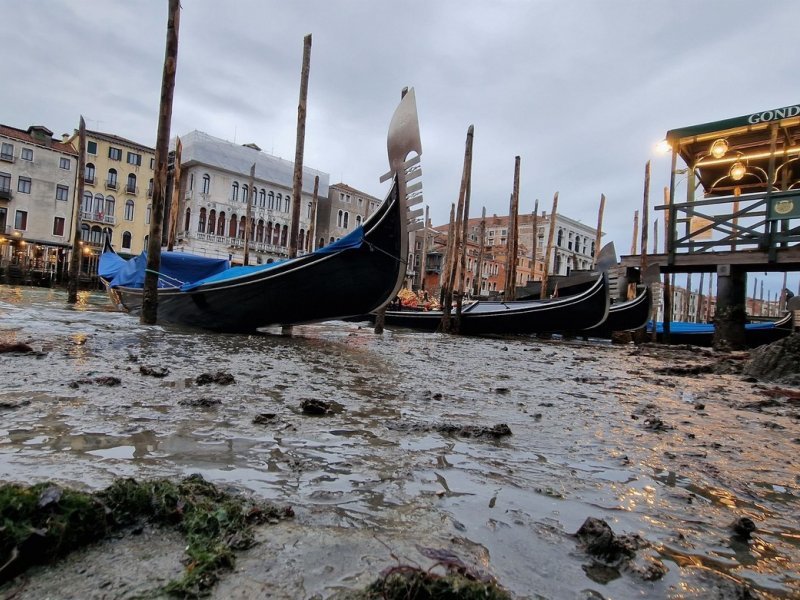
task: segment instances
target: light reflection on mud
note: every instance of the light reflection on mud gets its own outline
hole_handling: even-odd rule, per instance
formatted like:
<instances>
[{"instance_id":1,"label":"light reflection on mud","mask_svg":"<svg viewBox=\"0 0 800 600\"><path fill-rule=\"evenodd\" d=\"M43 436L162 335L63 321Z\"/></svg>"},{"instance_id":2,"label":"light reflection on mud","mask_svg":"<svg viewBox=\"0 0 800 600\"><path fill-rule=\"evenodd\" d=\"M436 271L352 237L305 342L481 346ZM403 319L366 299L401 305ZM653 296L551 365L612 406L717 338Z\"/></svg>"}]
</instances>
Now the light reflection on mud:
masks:
<instances>
[{"instance_id":1,"label":"light reflection on mud","mask_svg":"<svg viewBox=\"0 0 800 600\"><path fill-rule=\"evenodd\" d=\"M38 354L21 356L0 355L6 378L0 398L0 479L29 482L48 479L87 488L103 487L114 477L182 476L197 471L215 482L247 489L264 497L296 506L299 525L377 533L400 555L410 550L403 536L434 546L459 540L512 591L522 596L578 597L592 589L605 596L704 596L721 585L744 583L763 594L787 597L800 594L800 525L797 414L773 414L737 409L754 398L751 386L731 376L689 378L653 376L664 356L601 343L520 338L458 338L396 330L379 337L353 323L295 327L291 338L272 330L257 336L212 335L191 330L141 326L135 317L111 311L103 295L83 294L77 307L67 307L63 292L2 287L0 291L0 341L24 341ZM605 519L617 533L638 533L654 546L670 571L662 581L644 582L624 573L604 585L590 579L582 567L589 563L570 536L589 515ZM440 423L489 426L506 422L514 435L499 440L446 436L423 426ZM342 410L322 417L305 416L298 406L305 397L338 402ZM750 542L735 539L729 525L745 515L759 527ZM230 386L196 384L199 373L231 372L236 382ZM121 379L118 387L76 382L110 376ZM164 379L141 374L141 366L169 368ZM263 425L252 422L262 412L276 415ZM658 416L665 428L647 428Z\"/></svg>"}]
</instances>

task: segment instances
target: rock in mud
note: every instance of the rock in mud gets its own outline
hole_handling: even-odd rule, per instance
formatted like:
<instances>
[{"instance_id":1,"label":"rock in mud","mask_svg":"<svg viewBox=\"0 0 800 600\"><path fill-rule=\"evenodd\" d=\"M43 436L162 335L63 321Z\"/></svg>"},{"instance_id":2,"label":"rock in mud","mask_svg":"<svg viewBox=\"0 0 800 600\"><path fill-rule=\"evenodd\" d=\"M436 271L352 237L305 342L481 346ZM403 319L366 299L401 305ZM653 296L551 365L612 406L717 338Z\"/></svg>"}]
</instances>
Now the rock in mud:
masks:
<instances>
[{"instance_id":1,"label":"rock in mud","mask_svg":"<svg viewBox=\"0 0 800 600\"><path fill-rule=\"evenodd\" d=\"M451 423L412 423L396 421L386 424L391 429L400 431L419 432L429 432L433 431L444 434L456 435L462 437L498 439L512 434L509 426L504 423L497 424L493 426L488 426L466 425Z\"/></svg>"},{"instance_id":2,"label":"rock in mud","mask_svg":"<svg viewBox=\"0 0 800 600\"><path fill-rule=\"evenodd\" d=\"M331 410L331 403L318 399L303 399L300 403L300 407L303 413L311 415L325 415Z\"/></svg>"},{"instance_id":3,"label":"rock in mud","mask_svg":"<svg viewBox=\"0 0 800 600\"><path fill-rule=\"evenodd\" d=\"M800 333L795 333L789 336L771 344L761 346L751 351L749 360L746 361L742 372L745 376L754 377L760 380L795 385L800 381Z\"/></svg>"},{"instance_id":4,"label":"rock in mud","mask_svg":"<svg viewBox=\"0 0 800 600\"><path fill-rule=\"evenodd\" d=\"M277 415L274 413L260 413L253 418L253 424L267 424L275 422Z\"/></svg>"},{"instance_id":5,"label":"rock in mud","mask_svg":"<svg viewBox=\"0 0 800 600\"><path fill-rule=\"evenodd\" d=\"M8 343L0 342L0 353L16 353L20 354L25 353L30 353L34 352L33 348L27 344L20 342Z\"/></svg>"},{"instance_id":6,"label":"rock in mud","mask_svg":"<svg viewBox=\"0 0 800 600\"><path fill-rule=\"evenodd\" d=\"M756 529L755 523L749 517L742 517L731 523L731 528L736 536L742 539L749 539L751 535Z\"/></svg>"},{"instance_id":7,"label":"rock in mud","mask_svg":"<svg viewBox=\"0 0 800 600\"><path fill-rule=\"evenodd\" d=\"M169 374L169 369L165 367L153 367L141 365L139 370L142 375L150 376L158 378L163 378Z\"/></svg>"},{"instance_id":8,"label":"rock in mud","mask_svg":"<svg viewBox=\"0 0 800 600\"><path fill-rule=\"evenodd\" d=\"M208 373L203 373L196 378L195 383L198 385L206 385L211 383L215 383L221 385L229 385L235 383L235 380L232 374L221 371L219 371L214 374Z\"/></svg>"},{"instance_id":9,"label":"rock in mud","mask_svg":"<svg viewBox=\"0 0 800 600\"><path fill-rule=\"evenodd\" d=\"M92 385L93 384L111 387L117 386L121 384L121 379L113 376L100 376L102 377L88 378L83 378L73 381L68 384L70 388L77 389L82 384Z\"/></svg>"},{"instance_id":10,"label":"rock in mud","mask_svg":"<svg viewBox=\"0 0 800 600\"><path fill-rule=\"evenodd\" d=\"M198 398L191 398L179 400L179 404L184 406L188 406L201 408L205 408L220 405L222 401L216 398L203 397Z\"/></svg>"}]
</instances>

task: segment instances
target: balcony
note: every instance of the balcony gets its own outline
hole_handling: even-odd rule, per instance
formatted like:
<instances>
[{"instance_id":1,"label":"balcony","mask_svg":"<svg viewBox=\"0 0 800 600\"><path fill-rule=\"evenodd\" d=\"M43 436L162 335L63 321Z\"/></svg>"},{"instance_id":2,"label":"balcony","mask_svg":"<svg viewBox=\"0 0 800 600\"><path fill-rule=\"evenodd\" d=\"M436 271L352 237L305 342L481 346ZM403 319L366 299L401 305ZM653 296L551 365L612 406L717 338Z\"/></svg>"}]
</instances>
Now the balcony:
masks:
<instances>
[{"instance_id":1,"label":"balcony","mask_svg":"<svg viewBox=\"0 0 800 600\"><path fill-rule=\"evenodd\" d=\"M110 180L106 180L105 185L106 189L111 190L117 190L118 186L117 182L115 181Z\"/></svg>"},{"instance_id":2,"label":"balcony","mask_svg":"<svg viewBox=\"0 0 800 600\"><path fill-rule=\"evenodd\" d=\"M80 215L81 221L93 221L111 225L115 225L115 219L114 215L107 215L102 212L89 212L81 211Z\"/></svg>"},{"instance_id":3,"label":"balcony","mask_svg":"<svg viewBox=\"0 0 800 600\"><path fill-rule=\"evenodd\" d=\"M12 198L12 194L11 189L10 187L0 187L0 200L9 200Z\"/></svg>"}]
</instances>

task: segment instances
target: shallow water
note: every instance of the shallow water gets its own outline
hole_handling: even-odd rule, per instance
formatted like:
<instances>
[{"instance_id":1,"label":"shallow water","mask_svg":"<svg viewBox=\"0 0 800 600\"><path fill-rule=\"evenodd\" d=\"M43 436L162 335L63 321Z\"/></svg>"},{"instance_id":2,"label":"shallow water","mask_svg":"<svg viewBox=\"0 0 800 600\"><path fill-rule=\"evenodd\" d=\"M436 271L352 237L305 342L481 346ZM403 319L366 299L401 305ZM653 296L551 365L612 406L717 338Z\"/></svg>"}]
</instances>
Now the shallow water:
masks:
<instances>
[{"instance_id":1,"label":"shallow water","mask_svg":"<svg viewBox=\"0 0 800 600\"><path fill-rule=\"evenodd\" d=\"M0 480L26 482L51 480L86 489L102 488L116 477L178 477L194 473L295 508L296 520L280 526L261 547L241 558L240 569L217 586L218 598L266 588L276 576L286 597L328 596L335 591L371 580L383 569L399 563L429 565L415 546L444 547L491 574L518 597L728 597L746 588L763 597L800 597L800 444L798 406L754 407L764 387L733 376L705 375L692 378L654 375L654 367L710 360L700 354L580 341L542 340L528 337L466 338L397 330L376 337L368 327L339 322L295 327L291 338L272 330L253 336L210 334L176 327L143 327L135 317L115 311L103 294L83 294L76 307L67 307L63 291L0 287L0 341L25 341L37 351L36 355L0 355L5 380L0 395ZM668 571L662 579L648 582L631 569L598 572L571 536L589 516L605 519L617 534L639 533L652 547L641 553L663 562ZM498 440L439 434L433 424L486 425L506 423L514 434ZM298 406L304 397L334 401L339 409L323 417L306 416ZM733 537L730 523L746 515L758 526L750 541ZM221 371L234 375L234 385L196 385L198 374ZM116 376L122 383L114 388L80 380ZM267 573L261 568L271 552L286 560ZM168 367L163 379L142 374L141 367ZM261 413L275 413L265 425L252 422Z\"/></svg>"}]
</instances>

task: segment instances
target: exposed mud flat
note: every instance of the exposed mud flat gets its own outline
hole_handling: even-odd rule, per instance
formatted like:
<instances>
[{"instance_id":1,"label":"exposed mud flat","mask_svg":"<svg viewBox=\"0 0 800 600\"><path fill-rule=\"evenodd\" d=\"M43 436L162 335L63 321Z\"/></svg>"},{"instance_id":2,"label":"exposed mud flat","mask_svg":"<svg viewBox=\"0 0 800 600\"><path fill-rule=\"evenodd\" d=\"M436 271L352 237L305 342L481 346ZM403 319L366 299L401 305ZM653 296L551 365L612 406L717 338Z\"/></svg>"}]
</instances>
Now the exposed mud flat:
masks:
<instances>
[{"instance_id":1,"label":"exposed mud flat","mask_svg":"<svg viewBox=\"0 0 800 600\"><path fill-rule=\"evenodd\" d=\"M525 598L742 597L797 597L800 593L800 410L795 389L759 382L751 375L714 373L720 357L712 352L527 338L463 338L396 330L378 336L352 322L295 327L292 338L273 330L257 336L218 335L169 327L143 327L135 317L113 311L103 295L83 295L77 308L67 308L59 291L0 287L0 343L29 345L31 351L0 353L5 379L0 395L0 480L27 483L49 480L80 489L100 489L117 477L180 478L198 472L211 481L294 509L296 518L257 530L258 545L239 554L236 568L214 587L213 597L325 598L362 587L392 566L435 564L420 548L445 548L468 564L493 575L513 596ZM109 540L48 567L33 569L0 592L19 598L124 598L150 588L182 567L179 540L149 529L142 535ZM597 559L574 535L589 516L604 520L621 539L641 539L637 557L623 563ZM756 529L745 538L735 525L750 518ZM307 412L309 398L324 403L325 411ZM501 431L510 435L463 435L463 431ZM147 568L148 560L158 561L159 571Z\"/></svg>"}]
</instances>

